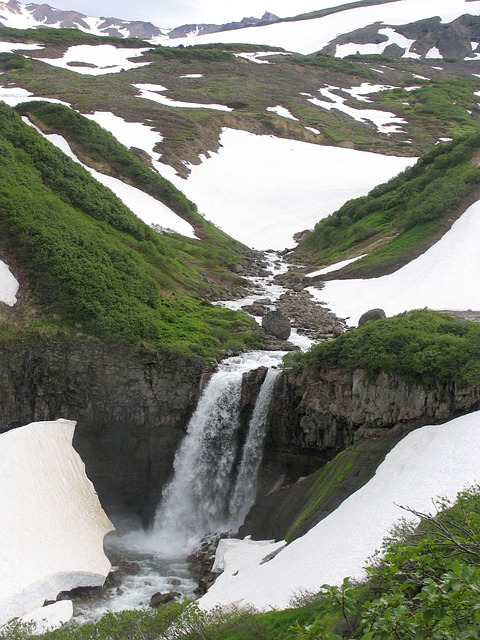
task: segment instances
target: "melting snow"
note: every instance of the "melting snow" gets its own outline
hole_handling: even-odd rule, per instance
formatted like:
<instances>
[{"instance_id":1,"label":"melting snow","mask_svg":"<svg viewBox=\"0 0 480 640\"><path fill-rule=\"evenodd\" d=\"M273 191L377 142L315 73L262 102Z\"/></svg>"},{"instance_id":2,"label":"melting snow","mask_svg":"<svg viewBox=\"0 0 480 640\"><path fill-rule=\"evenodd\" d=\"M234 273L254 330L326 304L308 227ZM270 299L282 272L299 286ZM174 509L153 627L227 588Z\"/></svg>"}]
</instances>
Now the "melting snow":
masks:
<instances>
[{"instance_id":1,"label":"melting snow","mask_svg":"<svg viewBox=\"0 0 480 640\"><path fill-rule=\"evenodd\" d=\"M279 105L278 105L274 107L267 107L267 111L276 113L277 115L293 120L298 121L298 118L294 117L288 109Z\"/></svg>"},{"instance_id":2,"label":"melting snow","mask_svg":"<svg viewBox=\"0 0 480 640\"><path fill-rule=\"evenodd\" d=\"M160 92L169 90L161 85L151 84L134 84L133 86L140 90L140 97L168 106L186 108L205 108L222 111L233 111L233 109L224 105L181 102L174 100L163 95Z\"/></svg>"},{"instance_id":3,"label":"melting snow","mask_svg":"<svg viewBox=\"0 0 480 640\"><path fill-rule=\"evenodd\" d=\"M16 305L17 300L16 295L19 288L19 284L15 277L14 277L6 263L0 260L0 302L10 306Z\"/></svg>"},{"instance_id":4,"label":"melting snow","mask_svg":"<svg viewBox=\"0 0 480 640\"><path fill-rule=\"evenodd\" d=\"M180 76L180 78L189 78L193 79L200 78L204 77L203 74L188 74Z\"/></svg>"},{"instance_id":5,"label":"melting snow","mask_svg":"<svg viewBox=\"0 0 480 640\"><path fill-rule=\"evenodd\" d=\"M385 48L393 44L396 44L406 50L402 57L409 58L420 58L421 56L409 50L415 41L407 38L398 33L393 29L389 27L383 29L379 29L379 34L387 37L387 40L377 44L373 43L362 44L350 43L337 45L335 55L342 58L349 55L354 55L358 53L363 55L374 54L383 54Z\"/></svg>"},{"instance_id":6,"label":"melting snow","mask_svg":"<svg viewBox=\"0 0 480 640\"><path fill-rule=\"evenodd\" d=\"M111 45L76 45L68 48L62 58L44 58L40 59L42 62L82 74L89 75L102 75L114 73L149 65L149 62L139 63L129 59L142 56L150 48L127 49L129 48L118 48Z\"/></svg>"},{"instance_id":7,"label":"melting snow","mask_svg":"<svg viewBox=\"0 0 480 640\"><path fill-rule=\"evenodd\" d=\"M45 599L55 599L59 592L81 586L97 586L102 584L110 569L110 564L103 551L103 537L113 528L101 507L93 486L85 474L84 464L72 446L75 422L66 420L51 422L36 422L0 435L1 444L0 451L0 538L2 542L0 549L0 626L16 616L25 614L41 606Z\"/></svg>"},{"instance_id":8,"label":"melting snow","mask_svg":"<svg viewBox=\"0 0 480 640\"><path fill-rule=\"evenodd\" d=\"M210 221L214 222L230 235L250 246L261 249L282 249L293 244L292 235L300 230L313 227L318 220L333 212L349 199L365 194L376 185L387 180L414 163L416 159L395 157L347 149L331 147L253 134L237 130L223 129L219 151L208 158L203 157L201 165L189 165L191 172L187 181L169 171L168 178L194 202ZM165 174L165 168L156 163L159 171Z\"/></svg>"},{"instance_id":9,"label":"melting snow","mask_svg":"<svg viewBox=\"0 0 480 640\"><path fill-rule=\"evenodd\" d=\"M328 110L334 109L342 112L360 122L370 122L374 124L379 132L388 134L393 133L405 133L398 127L402 124L406 124L405 120L398 117L393 113L372 109L356 109L345 104L346 99L332 92L333 90L340 91L339 87L332 86L319 90L322 95L332 101L327 101L316 98L308 98L308 101L315 105Z\"/></svg>"},{"instance_id":10,"label":"melting snow","mask_svg":"<svg viewBox=\"0 0 480 640\"><path fill-rule=\"evenodd\" d=\"M477 275L480 271L480 201L474 204L456 221L448 232L433 246L423 254L394 273L377 278L366 279L330 281L325 283L325 288L321 290L309 289L314 296L326 302L336 315L349 319L348 324L356 325L360 316L366 311L373 308L383 308L388 316L408 310L426 307L437 310L448 309L480 309L480 292Z\"/></svg>"},{"instance_id":11,"label":"melting snow","mask_svg":"<svg viewBox=\"0 0 480 640\"><path fill-rule=\"evenodd\" d=\"M163 136L152 128L142 122L128 122L110 112L101 112L97 111L92 114L85 114L85 117L95 121L101 126L108 131L120 142L128 148L133 147L139 148L152 157L154 156L153 148L163 140Z\"/></svg>"},{"instance_id":12,"label":"melting snow","mask_svg":"<svg viewBox=\"0 0 480 640\"><path fill-rule=\"evenodd\" d=\"M249 541L232 546L224 552L224 571L200 602L203 609L234 602L242 606L250 604L259 608L286 608L294 594L303 591L317 591L322 584L339 584L346 575L358 579L364 577L364 563L378 549L394 523L404 515L398 504L422 511L433 512L432 500L440 496L453 500L459 491L480 481L478 454L480 443L480 412L475 412L440 425L423 427L409 434L388 454L372 479L363 487L344 501L339 508L314 527L305 535L289 544L269 561L259 564L259 558L277 550L277 545L263 545L260 549Z\"/></svg>"}]
</instances>

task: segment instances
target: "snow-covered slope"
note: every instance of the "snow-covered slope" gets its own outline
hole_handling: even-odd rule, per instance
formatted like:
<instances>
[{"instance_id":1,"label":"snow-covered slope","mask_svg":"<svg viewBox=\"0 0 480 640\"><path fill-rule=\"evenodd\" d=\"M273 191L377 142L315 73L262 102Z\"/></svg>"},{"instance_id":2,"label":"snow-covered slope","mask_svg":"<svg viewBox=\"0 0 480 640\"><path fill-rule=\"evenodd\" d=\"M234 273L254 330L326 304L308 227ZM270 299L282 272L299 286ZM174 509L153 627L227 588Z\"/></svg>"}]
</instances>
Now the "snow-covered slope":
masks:
<instances>
[{"instance_id":1,"label":"snow-covered slope","mask_svg":"<svg viewBox=\"0 0 480 640\"><path fill-rule=\"evenodd\" d=\"M318 220L331 213L349 199L365 194L374 186L387 180L415 162L413 158L402 158L341 148L330 147L266 136L261 136L238 130L225 129L222 133L220 151L198 165L189 165L191 172L187 180L182 179L166 166L156 162L155 167L198 205L200 212L230 235L250 246L261 249L280 249L294 245L293 234L313 226Z\"/></svg>"},{"instance_id":2,"label":"snow-covered slope","mask_svg":"<svg viewBox=\"0 0 480 640\"><path fill-rule=\"evenodd\" d=\"M434 245L426 252L394 273L379 278L329 281L321 291L313 288L309 289L314 296L323 301L340 317L348 318L348 323L355 327L361 314L372 308L383 308L388 316L408 310L426 307L436 310L459 309L480 309L480 291L478 284L477 275L480 271L480 200L471 206L453 225L451 229Z\"/></svg>"},{"instance_id":3,"label":"snow-covered slope","mask_svg":"<svg viewBox=\"0 0 480 640\"><path fill-rule=\"evenodd\" d=\"M303 591L317 591L322 584L339 584L345 576L361 579L365 562L380 546L382 540L397 520L405 515L397 505L407 506L421 511L430 512L434 510L432 500L441 496L452 500L464 487L480 482L480 468L478 453L480 442L480 413L476 412L437 426L426 426L409 434L389 453L370 482L343 502L341 506L302 537L289 544L272 559L261 564L258 559L278 549L278 545L264 546L260 550L250 542L232 546L224 552L225 571L200 601L201 607L208 608L234 602L242 606L250 604L259 608L285 608L294 594Z\"/></svg>"},{"instance_id":4,"label":"snow-covered slope","mask_svg":"<svg viewBox=\"0 0 480 640\"><path fill-rule=\"evenodd\" d=\"M167 32L147 22L135 21L127 21L115 18L100 18L88 16L77 11L59 10L47 4L21 3L16 0L0 1L0 26L22 29L43 27L64 28L75 28L93 35L102 35L122 37L132 37L147 39L165 37ZM72 6L81 7L81 2L72 1Z\"/></svg>"},{"instance_id":5,"label":"snow-covered slope","mask_svg":"<svg viewBox=\"0 0 480 640\"><path fill-rule=\"evenodd\" d=\"M308 54L318 51L339 36L377 22L387 25L401 25L438 15L445 24L464 14L478 15L480 11L480 0L398 0L393 2L371 6L360 7L338 12L319 18L297 21L276 23L262 26L243 29L187 38L176 39L164 43L173 46L218 42L232 43L237 42L281 46L288 50ZM345 4L337 1L336 5Z\"/></svg>"},{"instance_id":6,"label":"snow-covered slope","mask_svg":"<svg viewBox=\"0 0 480 640\"><path fill-rule=\"evenodd\" d=\"M41 606L46 599L54 599L59 592L81 586L97 586L102 584L110 569L110 564L103 551L103 539L106 533L112 530L112 526L102 509L93 486L86 476L83 462L72 446L75 423L66 419L52 422L36 422L0 435L0 576L0 626L12 618L27 613Z\"/></svg>"}]
</instances>

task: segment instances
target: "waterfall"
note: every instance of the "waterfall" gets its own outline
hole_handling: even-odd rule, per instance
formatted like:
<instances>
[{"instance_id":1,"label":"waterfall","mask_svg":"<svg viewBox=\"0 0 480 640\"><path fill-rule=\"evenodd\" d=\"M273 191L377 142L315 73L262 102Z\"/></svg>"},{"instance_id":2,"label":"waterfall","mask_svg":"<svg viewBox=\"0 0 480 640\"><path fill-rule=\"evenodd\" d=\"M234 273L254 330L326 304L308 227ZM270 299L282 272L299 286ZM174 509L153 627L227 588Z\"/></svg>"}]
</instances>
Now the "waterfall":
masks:
<instances>
[{"instance_id":1,"label":"waterfall","mask_svg":"<svg viewBox=\"0 0 480 640\"><path fill-rule=\"evenodd\" d=\"M247 436L243 449L238 473L229 505L230 517L230 529L237 529L243 522L256 497L256 481L263 454L263 448L266 432L266 420L270 404L270 400L275 382L279 372L278 369L269 369L259 393L249 425Z\"/></svg>"},{"instance_id":2,"label":"waterfall","mask_svg":"<svg viewBox=\"0 0 480 640\"><path fill-rule=\"evenodd\" d=\"M250 422L245 445L240 451L240 422L242 379L245 372L265 364L278 364L281 354L275 352L266 354L258 353L227 359L214 374L205 388L188 426L186 435L175 456L173 478L165 489L155 518L153 535L159 548L167 555L179 554L191 550L205 534L230 530L239 524L239 512L246 514L255 497L256 478L262 455L263 443L263 429L276 373L268 372L257 399Z\"/></svg>"}]
</instances>

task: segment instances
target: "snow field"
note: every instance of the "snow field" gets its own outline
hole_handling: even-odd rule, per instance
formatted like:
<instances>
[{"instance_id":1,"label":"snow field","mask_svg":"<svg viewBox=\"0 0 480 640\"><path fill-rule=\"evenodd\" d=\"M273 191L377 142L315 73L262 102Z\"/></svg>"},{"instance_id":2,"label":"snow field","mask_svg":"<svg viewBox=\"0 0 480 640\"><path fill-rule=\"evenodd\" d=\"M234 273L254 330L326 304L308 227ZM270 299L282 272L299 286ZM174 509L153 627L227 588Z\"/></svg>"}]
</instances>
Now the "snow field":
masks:
<instances>
[{"instance_id":1,"label":"snow field","mask_svg":"<svg viewBox=\"0 0 480 640\"><path fill-rule=\"evenodd\" d=\"M349 497L332 513L303 536L289 544L272 559L261 564L258 559L276 550L275 545L267 546L263 540L261 549L249 540L222 550L224 571L207 593L200 600L200 606L205 609L235 603L242 606L252 605L260 609L279 609L288 607L292 596L302 591L317 591L322 584L340 584L346 575L358 580L364 577L364 566L370 556L377 550L395 522L405 515L397 504L426 512L435 511L432 501L441 496L453 501L457 492L480 481L480 466L478 458L480 443L480 412L474 412L441 425L423 427L409 434L388 454L372 479L363 487Z\"/></svg>"},{"instance_id":2,"label":"snow field","mask_svg":"<svg viewBox=\"0 0 480 640\"><path fill-rule=\"evenodd\" d=\"M480 309L480 292L477 275L480 271L480 200L469 207L465 213L453 224L451 228L439 241L423 254L394 273L379 278L331 281L327 281L323 290L308 288L313 296L325 302L338 317L348 318L347 323L355 327L361 314L372 308L383 308L388 317L407 310L427 307L436 310Z\"/></svg>"},{"instance_id":3,"label":"snow field","mask_svg":"<svg viewBox=\"0 0 480 640\"><path fill-rule=\"evenodd\" d=\"M288 50L304 54L309 54L321 49L338 36L377 22L389 25L401 25L438 15L444 23L450 22L463 14L478 14L480 10L480 0L399 0L391 3L351 9L316 19L271 24L263 26L242 29L242 42L252 44L280 46ZM234 43L238 41L238 33L234 30L205 35L162 41L165 46L189 45L221 42ZM318 3L318 9L336 6L342 3L338 2Z\"/></svg>"},{"instance_id":4,"label":"snow field","mask_svg":"<svg viewBox=\"0 0 480 640\"><path fill-rule=\"evenodd\" d=\"M376 185L389 179L415 162L413 158L401 158L341 148L330 147L254 134L238 130L224 129L221 135L219 151L208 158L203 157L201 165L188 165L191 172L187 180L181 178L163 164L155 163L157 170L170 180L194 202L207 219L216 224L230 235L251 247L259 249L281 249L294 245L293 234L304 229L312 228L318 220L333 212L347 200L365 194Z\"/></svg>"},{"instance_id":5,"label":"snow field","mask_svg":"<svg viewBox=\"0 0 480 640\"><path fill-rule=\"evenodd\" d=\"M113 528L101 507L93 486L86 476L83 462L72 446L75 423L66 419L52 422L36 422L0 435L0 538L3 542L0 546L0 626L16 616L22 615L42 606L45 599L55 599L59 592L81 586L100 586L110 570L110 564L103 551L103 537Z\"/></svg>"}]
</instances>

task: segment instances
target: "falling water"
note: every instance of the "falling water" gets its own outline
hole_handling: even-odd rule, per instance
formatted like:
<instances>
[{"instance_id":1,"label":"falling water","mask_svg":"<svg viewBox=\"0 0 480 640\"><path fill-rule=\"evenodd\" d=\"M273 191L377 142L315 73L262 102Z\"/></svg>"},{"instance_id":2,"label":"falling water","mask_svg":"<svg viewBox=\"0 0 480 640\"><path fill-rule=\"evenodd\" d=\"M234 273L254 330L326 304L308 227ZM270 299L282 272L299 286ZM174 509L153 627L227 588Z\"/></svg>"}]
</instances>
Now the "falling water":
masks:
<instances>
[{"instance_id":1,"label":"falling water","mask_svg":"<svg viewBox=\"0 0 480 640\"><path fill-rule=\"evenodd\" d=\"M256 353L229 359L222 364L206 386L188 426L186 436L175 457L173 479L166 488L154 524L154 536L165 554L191 550L203 536L209 533L229 530L238 523L238 510L246 513L254 497L256 476L261 459L261 452L254 451L254 447L263 445L263 438L260 434L266 415L274 378L273 374L267 375L254 409L243 453L239 450L239 439L242 379L245 372L263 365L278 364L282 353ZM235 469L239 471L237 480L234 479Z\"/></svg>"},{"instance_id":2,"label":"falling water","mask_svg":"<svg viewBox=\"0 0 480 640\"><path fill-rule=\"evenodd\" d=\"M256 481L263 454L263 448L266 432L265 426L271 397L276 379L279 373L278 369L269 369L258 396L250 422L246 439L243 449L238 474L229 504L230 518L230 528L235 530L242 524L256 497Z\"/></svg>"}]
</instances>

